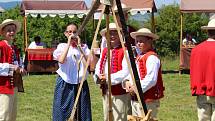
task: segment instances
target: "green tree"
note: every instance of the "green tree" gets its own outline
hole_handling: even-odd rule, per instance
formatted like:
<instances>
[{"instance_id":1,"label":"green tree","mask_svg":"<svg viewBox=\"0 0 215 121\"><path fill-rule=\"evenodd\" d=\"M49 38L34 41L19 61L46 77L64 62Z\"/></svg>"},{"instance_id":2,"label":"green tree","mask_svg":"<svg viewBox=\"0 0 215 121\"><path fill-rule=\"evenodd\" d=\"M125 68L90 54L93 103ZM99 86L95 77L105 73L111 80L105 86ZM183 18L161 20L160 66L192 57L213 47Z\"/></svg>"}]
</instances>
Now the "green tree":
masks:
<instances>
[{"instance_id":1,"label":"green tree","mask_svg":"<svg viewBox=\"0 0 215 121\"><path fill-rule=\"evenodd\" d=\"M155 45L158 53L162 56L173 56L179 54L180 46L180 13L179 6L177 5L169 5L167 6L162 6L162 8L158 10L158 12L155 17L155 19L156 25L155 23L156 30L156 34L158 34L160 38L158 39L160 40L155 41ZM197 41L197 42L201 42L205 37L206 39L206 33L201 30L201 26L206 25L208 21L208 17L206 14L198 13L192 13L188 14L184 14L183 19L183 32L191 34ZM151 28L151 19L143 25L146 26L144 27Z\"/></svg>"}]
</instances>

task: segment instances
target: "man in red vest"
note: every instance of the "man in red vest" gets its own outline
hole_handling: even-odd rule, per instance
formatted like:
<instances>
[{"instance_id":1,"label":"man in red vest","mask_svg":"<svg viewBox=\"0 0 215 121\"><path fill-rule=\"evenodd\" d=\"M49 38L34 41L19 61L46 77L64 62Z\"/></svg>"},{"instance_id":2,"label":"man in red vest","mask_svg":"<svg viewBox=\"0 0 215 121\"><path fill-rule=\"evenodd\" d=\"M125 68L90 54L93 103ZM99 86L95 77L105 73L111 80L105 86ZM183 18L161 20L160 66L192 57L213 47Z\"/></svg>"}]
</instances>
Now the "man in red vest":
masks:
<instances>
[{"instance_id":1,"label":"man in red vest","mask_svg":"<svg viewBox=\"0 0 215 121\"><path fill-rule=\"evenodd\" d=\"M125 79L129 73L128 66L125 58L123 49L120 42L119 36L116 29L116 25L115 23L111 23L109 24L110 32L110 39L111 49L110 51L111 55L110 60L111 58L111 88L113 117L113 121L127 121L127 114L128 104L130 104L129 95L126 91L126 90L122 88L122 83ZM97 64L96 64L94 80L95 80L97 84L100 84L102 89L103 95L103 99L104 119L106 121L108 121L108 97L107 92L108 94L107 85L108 68L107 57L107 48L104 48Z\"/></svg>"},{"instance_id":2,"label":"man in red vest","mask_svg":"<svg viewBox=\"0 0 215 121\"><path fill-rule=\"evenodd\" d=\"M152 110L151 118L156 121L157 119L158 108L160 107L160 101L158 100L164 96L163 94L164 88L162 80L161 69L161 65L160 60L157 55L153 48L153 41L159 38L156 34L152 33L149 29L145 28L142 28L137 31L130 34L133 39L134 37L137 46L141 53L137 56L136 61L137 66L141 83L141 87L144 94L144 99L146 103L147 107L147 108ZM132 95L132 99L131 103L132 107L132 115L141 116L141 112L139 103L138 102L136 97ZM127 81L125 84L126 89L131 93L135 92L134 91L134 87L133 87L131 82Z\"/></svg>"},{"instance_id":3,"label":"man in red vest","mask_svg":"<svg viewBox=\"0 0 215 121\"><path fill-rule=\"evenodd\" d=\"M20 58L16 57L16 53L12 45L11 45L17 32L19 31L21 26L19 22L14 20L9 19L5 19L0 25L0 35L5 39L1 40L0 41L0 120L7 121L15 121L16 119L17 105L17 83L16 79L13 78L14 72L19 73L23 70L19 67L18 59Z\"/></svg>"},{"instance_id":4,"label":"man in red vest","mask_svg":"<svg viewBox=\"0 0 215 121\"><path fill-rule=\"evenodd\" d=\"M191 52L190 65L190 76L191 92L193 96L197 96L196 100L197 104L197 108L199 121L215 121L215 53L214 49L215 45L215 19L211 19L208 24L207 26L203 26L202 29L207 30L208 34L208 39L203 42L195 47Z\"/></svg>"}]
</instances>

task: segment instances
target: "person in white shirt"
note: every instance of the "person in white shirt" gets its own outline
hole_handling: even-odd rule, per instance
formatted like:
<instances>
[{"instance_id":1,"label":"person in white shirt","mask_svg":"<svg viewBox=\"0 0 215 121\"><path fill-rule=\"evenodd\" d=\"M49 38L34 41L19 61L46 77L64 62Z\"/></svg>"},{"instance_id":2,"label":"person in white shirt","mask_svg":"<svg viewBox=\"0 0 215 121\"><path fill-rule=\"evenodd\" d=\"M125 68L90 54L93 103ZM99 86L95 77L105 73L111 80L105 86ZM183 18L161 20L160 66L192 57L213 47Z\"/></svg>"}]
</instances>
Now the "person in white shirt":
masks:
<instances>
[{"instance_id":1,"label":"person in white shirt","mask_svg":"<svg viewBox=\"0 0 215 121\"><path fill-rule=\"evenodd\" d=\"M58 61L59 69L56 71L58 75L56 82L56 86L54 94L53 111L53 121L67 121L70 116L77 93L80 81L84 78L85 78L82 89L79 99L79 102L77 108L77 115L74 120L85 121L92 121L91 110L91 106L89 90L87 81L86 81L88 73L87 73L85 77L83 77L84 73L84 67L85 69L84 61L86 61L82 58L81 53L77 46L78 41L80 37L74 37L75 34L77 30L77 25L72 23L67 26L65 31L64 34L68 39L67 43L60 43L57 47L57 48L53 53L53 55L54 59ZM85 55L87 56L90 54L90 50L89 50L87 45L82 43L81 47L83 50Z\"/></svg>"},{"instance_id":2,"label":"person in white shirt","mask_svg":"<svg viewBox=\"0 0 215 121\"><path fill-rule=\"evenodd\" d=\"M45 48L46 46L44 42L41 42L41 37L40 36L36 36L35 38L34 36L34 41L30 43L29 47L27 48L32 49Z\"/></svg>"},{"instance_id":3,"label":"person in white shirt","mask_svg":"<svg viewBox=\"0 0 215 121\"><path fill-rule=\"evenodd\" d=\"M185 38L183 40L183 45L195 45L197 43L195 39L193 38L192 37L190 34L187 34Z\"/></svg>"},{"instance_id":4,"label":"person in white shirt","mask_svg":"<svg viewBox=\"0 0 215 121\"><path fill-rule=\"evenodd\" d=\"M164 86L163 85L161 71L161 62L153 48L153 41L159 38L156 34L152 33L149 29L145 28L142 28L135 32L130 33L131 37L135 39L136 45L139 49L141 53L137 56L136 60L136 64L138 69L139 76L142 90L144 94L144 100L146 103L147 108L152 110L151 118L155 121L157 120L157 117L158 109L160 105L159 99L163 97ZM132 96L132 102L131 100L132 106L132 114L137 116L141 116L140 104L138 103L137 99L133 94ZM135 89L130 81L126 81L125 84L124 82L126 90L132 94L136 93L135 92Z\"/></svg>"},{"instance_id":5,"label":"person in white shirt","mask_svg":"<svg viewBox=\"0 0 215 121\"><path fill-rule=\"evenodd\" d=\"M111 51L110 49L111 57L111 83L112 107L113 117L113 121L127 121L127 118L128 104L130 104L129 95L126 91L126 90L122 88L122 83L125 79L129 73L128 66L125 58L123 49L120 42L118 33L117 32L115 23L111 23L109 24L110 34L110 39ZM104 48L101 55L99 60L96 65L94 79L97 84L100 84L100 88L102 89L104 118L104 121L108 121L108 92L107 88L108 72L107 52L107 48ZM106 34L106 30L105 28L105 32Z\"/></svg>"}]
</instances>

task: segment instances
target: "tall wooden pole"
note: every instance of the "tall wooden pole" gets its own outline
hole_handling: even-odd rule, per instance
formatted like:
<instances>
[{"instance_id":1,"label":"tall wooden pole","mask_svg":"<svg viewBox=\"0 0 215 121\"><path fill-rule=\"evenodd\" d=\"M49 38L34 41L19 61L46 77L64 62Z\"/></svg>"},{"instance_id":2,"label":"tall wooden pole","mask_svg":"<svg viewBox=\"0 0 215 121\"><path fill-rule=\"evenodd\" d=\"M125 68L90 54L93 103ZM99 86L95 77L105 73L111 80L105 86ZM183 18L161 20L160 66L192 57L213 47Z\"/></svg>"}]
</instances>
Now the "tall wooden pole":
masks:
<instances>
[{"instance_id":1,"label":"tall wooden pole","mask_svg":"<svg viewBox=\"0 0 215 121\"><path fill-rule=\"evenodd\" d=\"M181 53L182 46L183 32L183 13L180 14L180 21L181 21L180 25L181 23L180 28L180 49L179 56ZM181 74L180 65L179 67L179 76ZM180 59L181 61L181 57L180 55Z\"/></svg>"},{"instance_id":2,"label":"tall wooden pole","mask_svg":"<svg viewBox=\"0 0 215 121\"><path fill-rule=\"evenodd\" d=\"M110 12L110 6L108 5L106 5L106 11L105 9L106 19L106 29L107 33L106 31L107 46L108 50L107 52L108 72L108 94L107 92L108 96L108 117L109 121L112 121L113 119L112 106L111 91L111 74L110 59L111 58L110 55L111 57L110 52L110 32L109 34L110 30L109 28L110 18L109 14Z\"/></svg>"},{"instance_id":3,"label":"tall wooden pole","mask_svg":"<svg viewBox=\"0 0 215 121\"><path fill-rule=\"evenodd\" d=\"M24 29L24 50L25 52L28 45L28 41L27 28L27 18L28 17L24 16L24 22L23 20L24 25L23 23Z\"/></svg>"},{"instance_id":4,"label":"tall wooden pole","mask_svg":"<svg viewBox=\"0 0 215 121\"><path fill-rule=\"evenodd\" d=\"M152 28L152 32L155 33L155 23L154 14L154 10L152 8L151 17L151 21L152 19L151 24Z\"/></svg>"},{"instance_id":5,"label":"tall wooden pole","mask_svg":"<svg viewBox=\"0 0 215 121\"><path fill-rule=\"evenodd\" d=\"M89 67L91 56L92 58L93 49L95 46L96 41L99 30L99 28L101 24L103 13L104 15L105 7L104 9L103 7L102 12L99 19L95 33L92 43L91 47L90 54L87 59L87 62L84 69L83 76L84 77L87 75L88 65ZM73 107L70 117L68 121L74 121L74 118L77 107L78 102L81 92L83 84L85 80L85 79L86 78L82 78L80 82L80 83L76 97ZM79 49L81 49L80 47Z\"/></svg>"},{"instance_id":6,"label":"tall wooden pole","mask_svg":"<svg viewBox=\"0 0 215 121\"><path fill-rule=\"evenodd\" d=\"M180 17L181 21L180 32L180 50L182 46L183 32L183 13L181 13Z\"/></svg>"},{"instance_id":7,"label":"tall wooden pole","mask_svg":"<svg viewBox=\"0 0 215 121\"><path fill-rule=\"evenodd\" d=\"M118 7L118 12L120 17L120 21L122 26L123 33L124 35L127 48L130 60L131 65L135 79L135 83L136 83L137 90L139 93L140 98L141 102L141 104L143 108L145 115L149 113L148 112L146 104L144 101L144 99L143 92L141 87L140 80L137 69L135 62L134 56L133 55L133 51L131 47L131 43L128 38L129 36L129 34L127 30L127 26L125 22L125 18L123 12L121 4L121 1L119 0L114 0L116 1L117 9Z\"/></svg>"}]
</instances>

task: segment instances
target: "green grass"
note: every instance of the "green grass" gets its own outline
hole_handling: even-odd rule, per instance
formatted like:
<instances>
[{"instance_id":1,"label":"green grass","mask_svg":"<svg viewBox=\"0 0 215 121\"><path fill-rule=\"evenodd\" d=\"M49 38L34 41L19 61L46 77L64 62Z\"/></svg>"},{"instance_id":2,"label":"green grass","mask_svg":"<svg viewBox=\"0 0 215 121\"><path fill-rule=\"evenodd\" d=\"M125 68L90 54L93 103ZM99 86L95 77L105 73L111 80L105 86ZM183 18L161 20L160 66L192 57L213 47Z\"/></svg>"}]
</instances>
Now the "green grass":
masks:
<instances>
[{"instance_id":1,"label":"green grass","mask_svg":"<svg viewBox=\"0 0 215 121\"><path fill-rule=\"evenodd\" d=\"M17 121L51 121L52 117L52 109L53 95L55 84L56 75L32 75L24 77L25 93L19 93L18 100L18 112ZM197 121L197 116L195 98L191 96L190 92L189 81L189 75L180 75L180 77L178 73L168 73L163 75L163 79L165 86L165 97L161 101L161 105L158 116L160 121ZM96 86L92 80L92 77L89 76L89 80L88 81L90 89L91 95L92 109L93 117L93 121L102 121L103 117L102 102L101 93L98 86ZM168 59L164 58L166 59L162 59L163 69L166 70L178 70L178 59L172 59L168 58Z\"/></svg>"}]
</instances>

